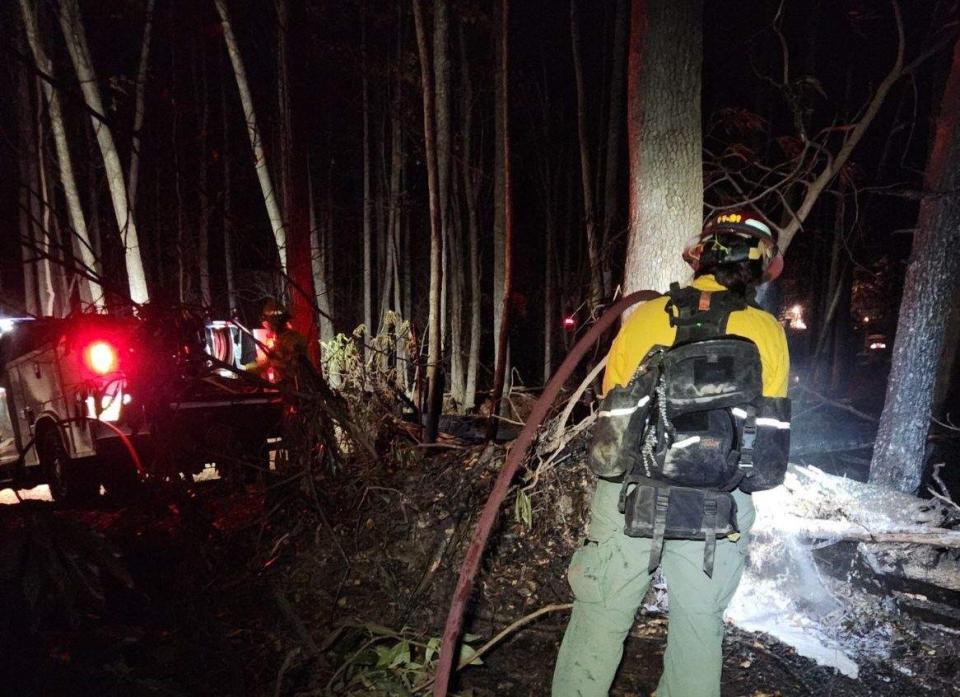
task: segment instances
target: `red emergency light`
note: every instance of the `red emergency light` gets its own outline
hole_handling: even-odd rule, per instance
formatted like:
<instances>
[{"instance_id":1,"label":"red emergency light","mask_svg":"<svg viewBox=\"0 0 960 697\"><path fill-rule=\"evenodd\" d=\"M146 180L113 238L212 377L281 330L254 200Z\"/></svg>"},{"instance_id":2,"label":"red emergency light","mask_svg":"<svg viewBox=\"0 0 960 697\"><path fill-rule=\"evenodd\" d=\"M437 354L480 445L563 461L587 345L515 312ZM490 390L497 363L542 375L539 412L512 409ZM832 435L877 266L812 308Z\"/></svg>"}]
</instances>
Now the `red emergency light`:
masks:
<instances>
[{"instance_id":1,"label":"red emergency light","mask_svg":"<svg viewBox=\"0 0 960 697\"><path fill-rule=\"evenodd\" d=\"M571 316L563 317L562 325L563 323L563 328L567 331L573 331L576 327L576 322L575 318Z\"/></svg>"},{"instance_id":2,"label":"red emergency light","mask_svg":"<svg viewBox=\"0 0 960 697\"><path fill-rule=\"evenodd\" d=\"M85 349L83 355L86 366L94 373L98 375L105 375L114 372L118 369L119 357L117 349L107 341L99 340L90 343Z\"/></svg>"}]
</instances>

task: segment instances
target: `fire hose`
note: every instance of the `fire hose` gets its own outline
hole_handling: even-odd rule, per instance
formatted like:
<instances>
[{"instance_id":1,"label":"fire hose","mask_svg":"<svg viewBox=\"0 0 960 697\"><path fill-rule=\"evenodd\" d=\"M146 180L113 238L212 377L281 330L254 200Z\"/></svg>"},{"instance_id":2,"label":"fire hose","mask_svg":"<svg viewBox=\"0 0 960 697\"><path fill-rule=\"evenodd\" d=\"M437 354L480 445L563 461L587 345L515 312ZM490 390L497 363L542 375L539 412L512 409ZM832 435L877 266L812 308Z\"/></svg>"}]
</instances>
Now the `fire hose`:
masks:
<instances>
[{"instance_id":1,"label":"fire hose","mask_svg":"<svg viewBox=\"0 0 960 697\"><path fill-rule=\"evenodd\" d=\"M562 386L590 348L626 309L640 302L645 302L660 296L656 291L638 291L622 298L609 307L585 335L576 343L552 377L534 406L519 435L510 450L477 522L461 566L459 577L454 591L443 634L433 693L434 697L446 697L463 620L463 615L471 594L476 574L491 531L495 523L500 508L518 468L525 458L538 430L546 416Z\"/></svg>"}]
</instances>

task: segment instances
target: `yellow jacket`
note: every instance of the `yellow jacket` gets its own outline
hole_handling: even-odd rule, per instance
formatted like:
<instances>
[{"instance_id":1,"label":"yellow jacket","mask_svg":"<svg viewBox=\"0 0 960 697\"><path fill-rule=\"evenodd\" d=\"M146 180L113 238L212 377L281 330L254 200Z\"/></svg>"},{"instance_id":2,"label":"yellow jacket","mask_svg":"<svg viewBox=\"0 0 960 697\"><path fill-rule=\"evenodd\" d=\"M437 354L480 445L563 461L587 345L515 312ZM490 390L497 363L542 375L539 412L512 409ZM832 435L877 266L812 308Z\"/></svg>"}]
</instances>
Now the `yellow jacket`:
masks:
<instances>
[{"instance_id":1,"label":"yellow jacket","mask_svg":"<svg viewBox=\"0 0 960 697\"><path fill-rule=\"evenodd\" d=\"M614 341L609 354L603 382L604 394L612 387L628 383L640 362L654 345L671 346L676 336L676 328L670 325L665 309L668 298L662 297L642 305L629 316ZM789 354L783 327L775 317L764 311L751 306L744 310L731 313L727 327L727 333L751 340L757 345L761 359L763 394L768 397L787 397L789 371ZM710 292L719 292L725 290L711 274L693 280L693 288Z\"/></svg>"}]
</instances>

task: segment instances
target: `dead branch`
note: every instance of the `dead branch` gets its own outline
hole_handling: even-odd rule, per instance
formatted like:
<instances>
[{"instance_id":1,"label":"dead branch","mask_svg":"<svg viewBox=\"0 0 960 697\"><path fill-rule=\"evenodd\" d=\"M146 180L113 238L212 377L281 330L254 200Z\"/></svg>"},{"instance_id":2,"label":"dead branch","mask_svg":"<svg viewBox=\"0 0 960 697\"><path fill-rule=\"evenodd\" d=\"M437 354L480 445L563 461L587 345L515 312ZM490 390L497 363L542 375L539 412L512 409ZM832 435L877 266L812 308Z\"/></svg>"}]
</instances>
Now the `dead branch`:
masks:
<instances>
[{"instance_id":1,"label":"dead branch","mask_svg":"<svg viewBox=\"0 0 960 697\"><path fill-rule=\"evenodd\" d=\"M566 406L553 426L550 436L546 440L541 452L549 452L563 446L569 439L561 443L565 425L580 398L586 390L596 379L607 363L608 355L604 357L590 372L568 399Z\"/></svg>"},{"instance_id":2,"label":"dead branch","mask_svg":"<svg viewBox=\"0 0 960 697\"><path fill-rule=\"evenodd\" d=\"M506 627L480 647L461 659L455 670L460 671L484 655L506 637L540 617L551 612L564 611L572 609L573 603L565 603L563 604L552 604L541 608L520 618ZM420 692L426 690L434 684L435 678L431 679L416 687L414 692Z\"/></svg>"},{"instance_id":3,"label":"dead branch","mask_svg":"<svg viewBox=\"0 0 960 697\"><path fill-rule=\"evenodd\" d=\"M872 531L860 524L836 520L808 519L788 514L780 516L768 528L756 529L752 533L766 533L789 534L810 538L877 543L908 543L956 549L960 548L960 531L943 528L924 528L918 527L911 529Z\"/></svg>"}]
</instances>

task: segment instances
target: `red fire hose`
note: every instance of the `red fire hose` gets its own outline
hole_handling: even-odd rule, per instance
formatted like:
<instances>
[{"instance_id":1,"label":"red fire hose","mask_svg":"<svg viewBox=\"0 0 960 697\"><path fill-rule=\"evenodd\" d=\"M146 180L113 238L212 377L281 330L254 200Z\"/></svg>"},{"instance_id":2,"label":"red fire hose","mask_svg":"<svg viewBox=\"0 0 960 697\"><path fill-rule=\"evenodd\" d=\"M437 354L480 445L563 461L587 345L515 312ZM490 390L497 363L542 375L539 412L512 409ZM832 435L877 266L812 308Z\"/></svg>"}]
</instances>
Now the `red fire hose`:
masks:
<instances>
[{"instance_id":1,"label":"red fire hose","mask_svg":"<svg viewBox=\"0 0 960 697\"><path fill-rule=\"evenodd\" d=\"M611 306L606 311L587 333L575 344L534 405L530 415L508 454L475 528L462 564L445 625L433 692L434 697L446 697L465 610L486 543L510 484L520 464L524 459L540 427L562 386L590 348L626 309L637 303L651 300L661 295L653 291L639 291L622 298Z\"/></svg>"}]
</instances>

